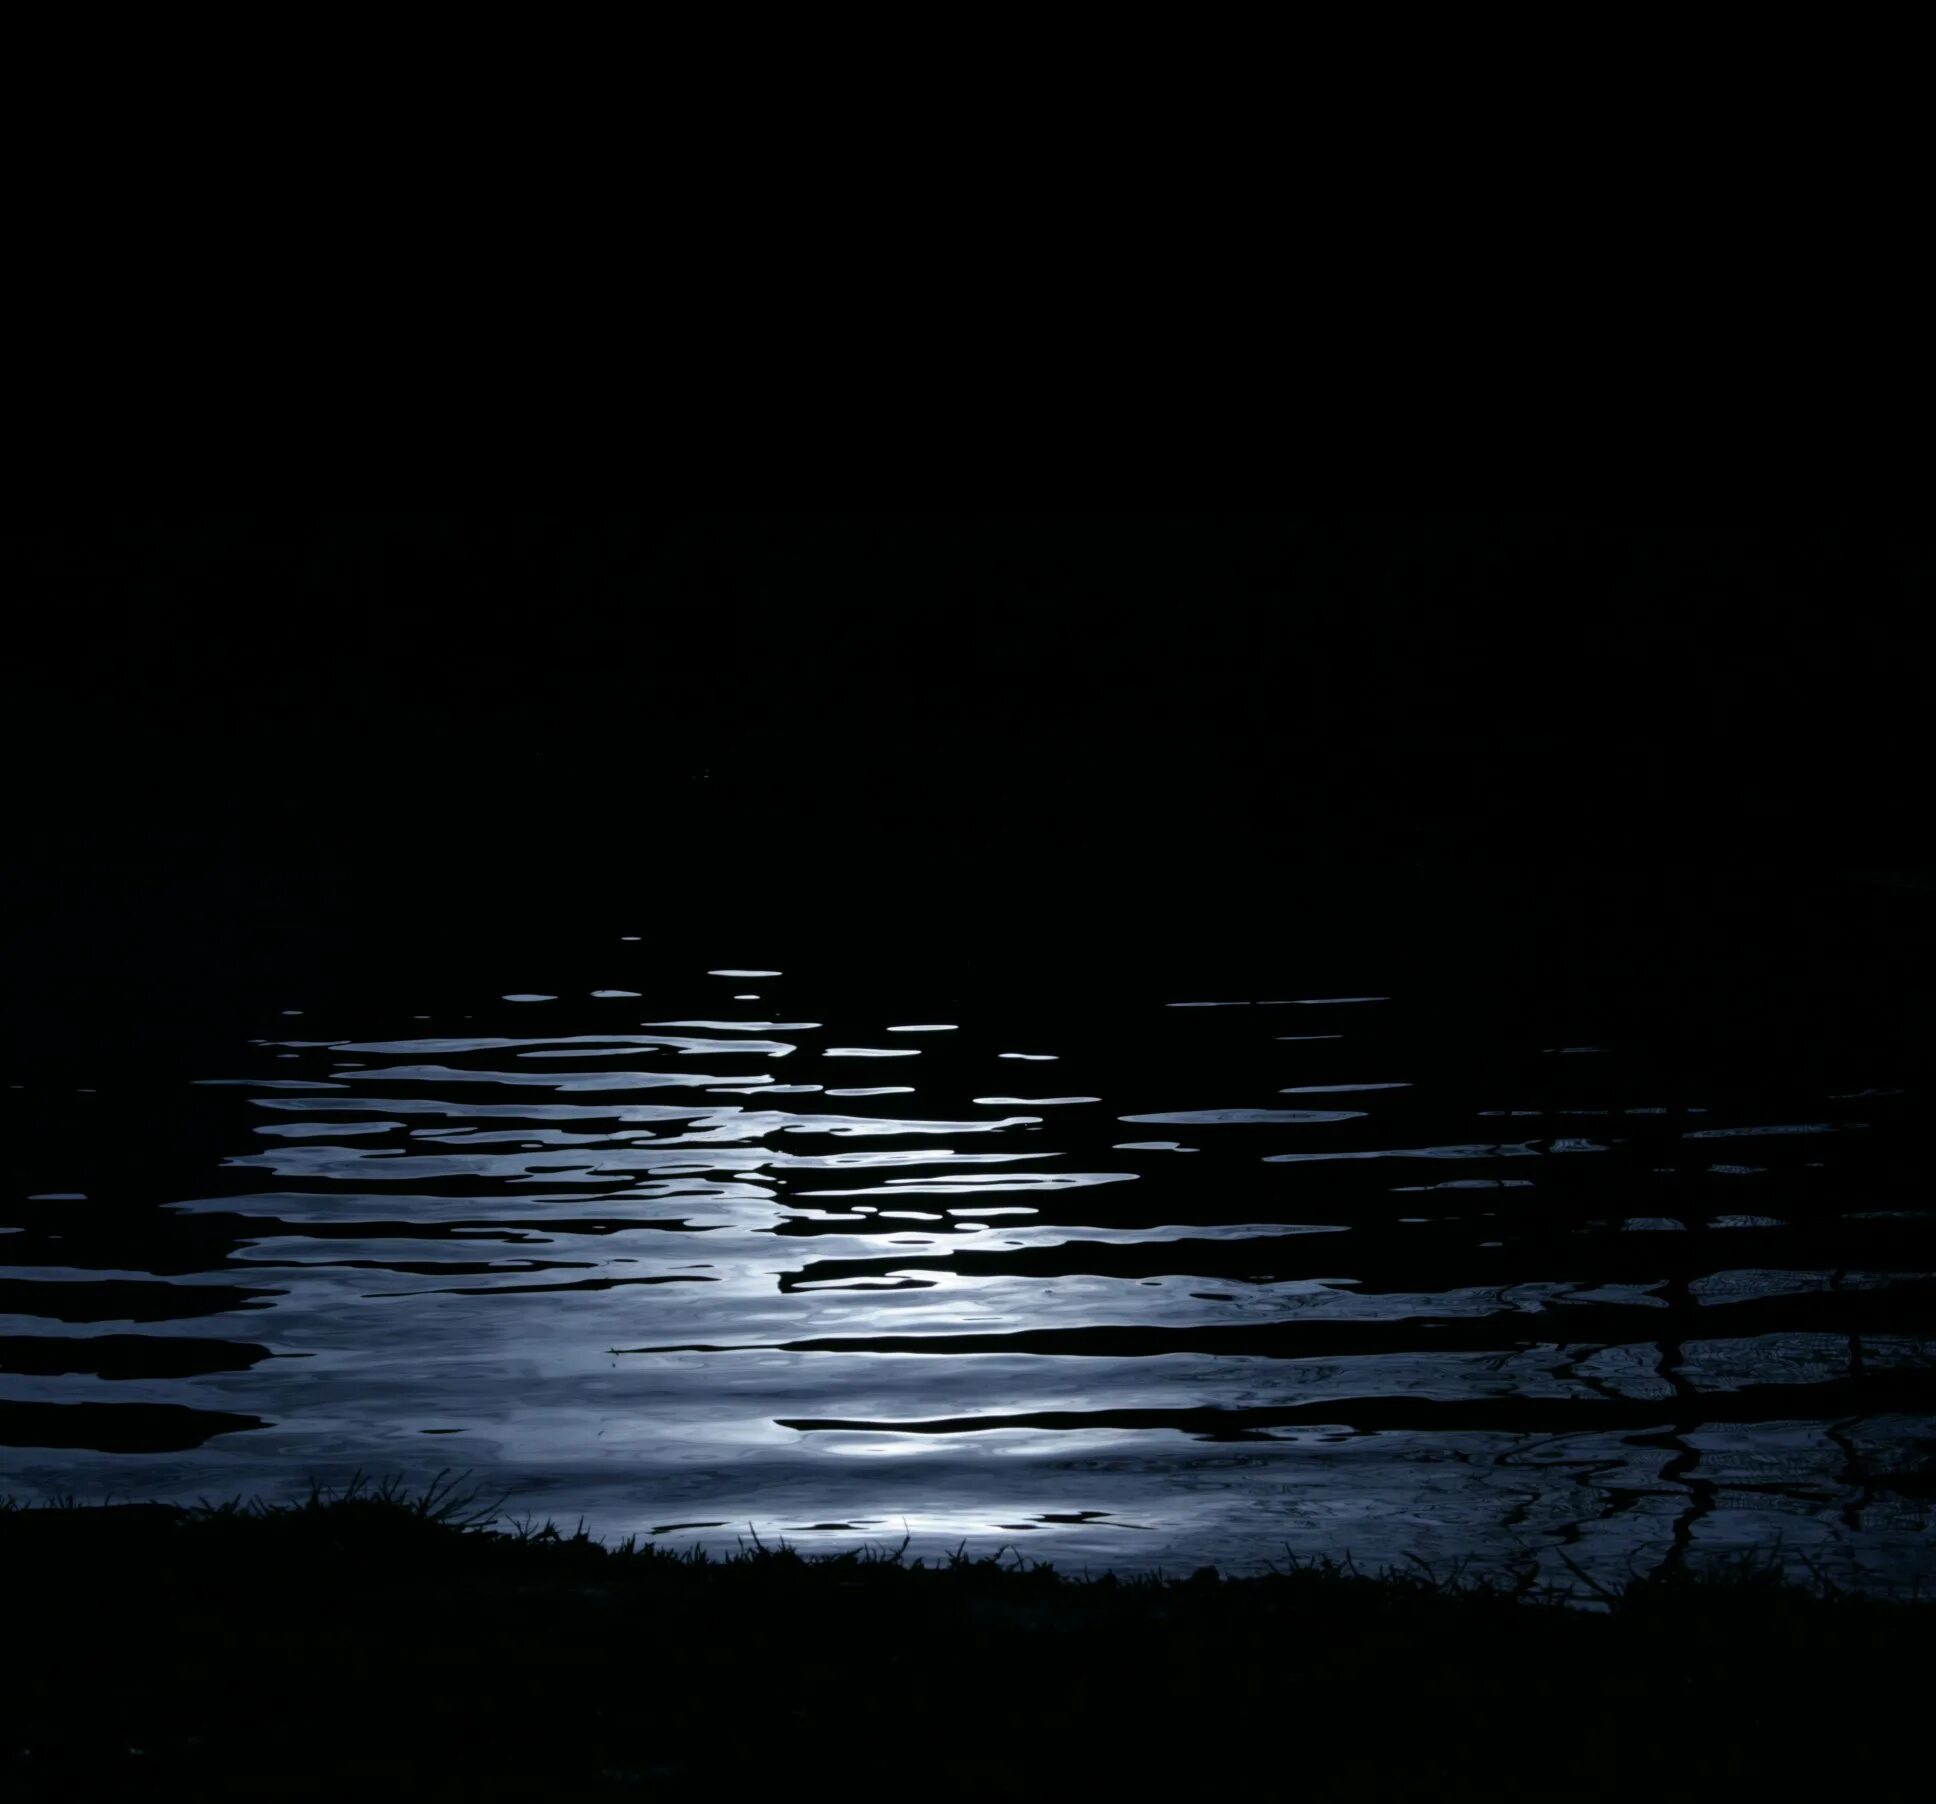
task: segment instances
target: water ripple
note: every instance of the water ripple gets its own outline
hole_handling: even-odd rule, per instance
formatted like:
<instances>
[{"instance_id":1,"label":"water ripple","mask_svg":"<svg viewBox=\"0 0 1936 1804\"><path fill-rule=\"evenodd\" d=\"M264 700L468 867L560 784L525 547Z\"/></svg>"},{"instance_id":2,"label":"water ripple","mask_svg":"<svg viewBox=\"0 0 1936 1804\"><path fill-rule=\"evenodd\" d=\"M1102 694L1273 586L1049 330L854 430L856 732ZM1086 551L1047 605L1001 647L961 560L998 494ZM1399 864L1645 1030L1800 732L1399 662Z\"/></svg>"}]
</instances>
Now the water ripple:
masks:
<instances>
[{"instance_id":1,"label":"water ripple","mask_svg":"<svg viewBox=\"0 0 1936 1804\"><path fill-rule=\"evenodd\" d=\"M978 1007L972 987L925 983L869 1012L839 974L720 966L704 977L773 980L772 1019L726 1019L700 973L625 971L634 987L501 991L492 982L434 1021L409 1003L344 1020L306 1011L331 1037L255 1039L189 1085L120 1100L125 1161L98 1183L99 1151L21 1091L7 1129L37 1174L0 1223L0 1449L22 1487L192 1497L425 1463L420 1443L550 1513L681 1539L737 1527L900 1524L990 1547L1025 1521L1057 1557L1121 1564L1250 1563L1292 1550L1608 1569L1762 1538L1775 1489L1792 1543L1860 1584L1932 1574L1927 1472L1936 1461L1936 1214L1919 1203L1921 1094L1861 1047L1817 1051L1808 1083L1743 1046L1693 1066L1583 1016L1509 1034L1405 992L1120 992L1084 1010L1041 994ZM896 1084L780 1082L817 1059L898 1060ZM1056 1095L1008 1095L1017 1062L1057 1062ZM1336 1030L1280 1035L1281 1008L1340 1011ZM198 1150L162 1177L143 1148L178 1142ZM1116 1138L1125 1125L1188 1127L1191 1140ZM663 1018L606 1028L623 1000ZM1334 1096L1355 1107L1284 1107L1277 1099Z\"/></svg>"}]
</instances>

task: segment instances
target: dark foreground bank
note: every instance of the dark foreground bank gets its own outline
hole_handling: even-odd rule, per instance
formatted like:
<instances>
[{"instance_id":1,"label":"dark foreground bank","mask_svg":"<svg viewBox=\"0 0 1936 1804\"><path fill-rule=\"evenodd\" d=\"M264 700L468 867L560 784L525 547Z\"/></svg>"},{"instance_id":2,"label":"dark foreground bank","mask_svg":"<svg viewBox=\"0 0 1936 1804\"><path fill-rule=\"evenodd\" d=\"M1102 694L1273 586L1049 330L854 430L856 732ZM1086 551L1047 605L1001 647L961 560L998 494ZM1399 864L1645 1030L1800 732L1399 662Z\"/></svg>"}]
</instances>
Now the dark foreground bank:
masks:
<instances>
[{"instance_id":1,"label":"dark foreground bank","mask_svg":"<svg viewBox=\"0 0 1936 1804\"><path fill-rule=\"evenodd\" d=\"M1639 1581L1594 1612L1418 1576L1376 1579L1333 1569L1128 1584L985 1562L921 1565L890 1557L809 1560L769 1548L715 1563L468 1526L463 1502L359 1495L287 1510L9 1509L0 1512L0 1573L8 1608L0 1739L8 1797L727 1797L774 1783L876 1796L891 1788L948 1796L1094 1795L1098 1787L1269 1787L1300 1797L1717 1797L1822 1786L1843 1797L1926 1796L1924 1712L1930 1608L1809 1594L1750 1571Z\"/></svg>"}]
</instances>

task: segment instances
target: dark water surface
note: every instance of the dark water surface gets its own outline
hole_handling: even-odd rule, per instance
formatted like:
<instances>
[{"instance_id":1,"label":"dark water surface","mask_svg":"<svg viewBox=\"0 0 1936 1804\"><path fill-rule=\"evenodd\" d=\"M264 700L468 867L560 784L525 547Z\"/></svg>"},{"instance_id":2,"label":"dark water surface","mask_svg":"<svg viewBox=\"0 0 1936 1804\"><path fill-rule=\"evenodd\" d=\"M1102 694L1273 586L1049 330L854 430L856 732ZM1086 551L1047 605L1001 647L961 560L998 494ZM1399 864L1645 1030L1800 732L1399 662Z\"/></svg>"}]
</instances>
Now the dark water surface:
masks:
<instances>
[{"instance_id":1,"label":"dark water surface","mask_svg":"<svg viewBox=\"0 0 1936 1804\"><path fill-rule=\"evenodd\" d=\"M790 883L785 852L751 833L741 856L684 876L732 901L633 904L596 843L563 847L513 910L457 884L409 922L370 884L210 897L141 884L76 926L50 885L27 946L5 1102L10 1181L0 1204L0 1480L15 1494L182 1498L289 1493L311 1478L466 1469L526 1513L680 1542L783 1535L808 1544L1011 1545L1066 1565L1251 1568L1291 1552L1625 1573L1674 1557L1774 1544L1847 1582L1887 1589L1936 1577L1936 1206L1928 1185L1926 898L1896 886L1580 878L1561 886L1388 868L1348 883L1271 870L1151 891L1135 877L1157 834L1079 906L1018 900L1055 886L988 853L905 881L875 856L837 871L837 911Z\"/></svg>"}]
</instances>

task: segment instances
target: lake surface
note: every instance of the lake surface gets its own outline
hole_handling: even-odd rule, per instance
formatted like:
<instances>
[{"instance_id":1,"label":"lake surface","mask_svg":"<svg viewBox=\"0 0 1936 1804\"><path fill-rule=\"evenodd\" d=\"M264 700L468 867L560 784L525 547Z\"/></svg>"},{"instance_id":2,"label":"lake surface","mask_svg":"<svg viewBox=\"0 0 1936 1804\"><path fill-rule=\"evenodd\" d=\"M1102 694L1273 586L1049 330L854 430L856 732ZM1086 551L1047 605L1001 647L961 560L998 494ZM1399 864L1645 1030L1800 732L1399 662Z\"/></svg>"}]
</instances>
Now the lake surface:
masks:
<instances>
[{"instance_id":1,"label":"lake surface","mask_svg":"<svg viewBox=\"0 0 1936 1804\"><path fill-rule=\"evenodd\" d=\"M1531 920L1384 885L1375 910L1252 894L1237 920L1140 912L1133 884L1093 925L923 929L919 904L869 879L838 934L740 916L669 931L610 895L495 928L474 914L437 954L317 964L297 935L250 955L242 1001L198 1015L192 977L37 1056L29 1033L4 1093L10 1186L0 1203L0 1489L86 1498L287 1496L314 1480L467 1471L515 1515L719 1546L750 1532L828 1548L912 1538L913 1552L1008 1547L1070 1567L1251 1569L1290 1553L1608 1575L1753 1546L1877 1590L1936 1578L1936 1200L1930 1195L1923 992L1863 902L1785 911L1761 895L1556 908ZM560 878L595 879L590 852Z\"/></svg>"}]
</instances>

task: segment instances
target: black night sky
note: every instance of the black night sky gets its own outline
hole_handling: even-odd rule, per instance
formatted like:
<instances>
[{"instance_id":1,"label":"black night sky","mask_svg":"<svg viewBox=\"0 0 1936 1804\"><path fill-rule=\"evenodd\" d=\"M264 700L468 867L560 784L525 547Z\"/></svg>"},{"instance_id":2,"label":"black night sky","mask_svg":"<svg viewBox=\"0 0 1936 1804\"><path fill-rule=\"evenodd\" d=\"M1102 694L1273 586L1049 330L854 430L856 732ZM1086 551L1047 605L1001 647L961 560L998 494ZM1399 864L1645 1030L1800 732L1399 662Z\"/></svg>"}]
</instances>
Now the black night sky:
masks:
<instances>
[{"instance_id":1,"label":"black night sky","mask_svg":"<svg viewBox=\"0 0 1936 1804\"><path fill-rule=\"evenodd\" d=\"M1743 518L1319 511L1269 514L767 514L127 515L18 523L10 534L8 733L30 827L46 832L179 831L237 845L286 834L294 815L333 847L415 846L520 812L551 827L604 831L676 808L675 772L771 816L774 833L809 842L816 810L862 792L912 818L930 843L995 833L1031 839L1149 824L1211 839L1380 854L1402 846L1554 857L1773 859L1880 852L1914 745L1929 542L1913 521L1804 511Z\"/></svg>"}]
</instances>

